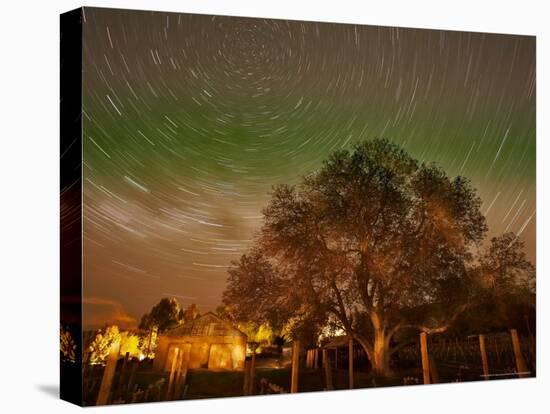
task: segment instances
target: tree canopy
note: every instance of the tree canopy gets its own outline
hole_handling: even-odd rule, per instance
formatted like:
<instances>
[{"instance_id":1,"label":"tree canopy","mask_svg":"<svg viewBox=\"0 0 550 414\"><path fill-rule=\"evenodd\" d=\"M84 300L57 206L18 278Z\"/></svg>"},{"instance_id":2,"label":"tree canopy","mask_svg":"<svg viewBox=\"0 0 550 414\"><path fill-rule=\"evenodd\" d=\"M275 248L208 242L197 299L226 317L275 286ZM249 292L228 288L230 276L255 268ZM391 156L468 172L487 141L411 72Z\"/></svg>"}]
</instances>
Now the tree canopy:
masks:
<instances>
[{"instance_id":1,"label":"tree canopy","mask_svg":"<svg viewBox=\"0 0 550 414\"><path fill-rule=\"evenodd\" d=\"M154 305L150 312L142 316L140 323L139 328L149 330L156 328L161 332L178 325L184 320L184 312L175 298L162 298L158 304Z\"/></svg>"},{"instance_id":2,"label":"tree canopy","mask_svg":"<svg viewBox=\"0 0 550 414\"><path fill-rule=\"evenodd\" d=\"M440 167L418 162L398 146L385 139L377 139L356 144L353 149L334 152L318 171L304 178L299 186L279 185L274 188L269 203L263 212L264 222L254 246L229 268L228 285L224 295L224 303L233 305L237 312L255 320L310 328L331 322L356 339L364 348L376 372L383 373L389 370L390 341L398 330L414 327L429 332L443 331L467 307L475 295L481 273L492 274L497 271L491 258L496 255L499 244L481 261L485 271L473 271L479 267L475 255L487 231L485 219L480 210L481 200L468 180L463 177L450 178ZM503 283L506 276L498 276Z\"/></svg>"}]
</instances>

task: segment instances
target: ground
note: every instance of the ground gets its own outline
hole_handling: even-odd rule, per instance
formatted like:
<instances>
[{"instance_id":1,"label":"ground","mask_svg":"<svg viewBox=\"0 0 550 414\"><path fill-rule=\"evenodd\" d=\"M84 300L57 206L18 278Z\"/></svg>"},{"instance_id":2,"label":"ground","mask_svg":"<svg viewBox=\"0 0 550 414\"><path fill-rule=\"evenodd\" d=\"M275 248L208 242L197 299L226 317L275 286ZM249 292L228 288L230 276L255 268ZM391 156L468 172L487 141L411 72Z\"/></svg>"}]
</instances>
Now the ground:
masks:
<instances>
[{"instance_id":1,"label":"ground","mask_svg":"<svg viewBox=\"0 0 550 414\"><path fill-rule=\"evenodd\" d=\"M226 371L214 371L206 369L194 369L187 371L185 399L195 399L225 397L243 396L244 372L236 370ZM374 378L372 374L365 370L356 370L354 374L354 388L367 388L422 384L423 380L422 371L418 365L406 367L403 363L399 369L395 371L388 378ZM439 362L437 368L440 382L444 383L478 381L482 379L482 372L481 368L463 361L457 361L453 363L445 363ZM290 390L290 380L291 376L290 367L281 368L267 367L257 367L255 371L255 380L254 395L261 394L260 381L265 378L269 383L279 386L287 392ZM325 390L325 373L323 368L307 369L300 366L298 392L313 392ZM151 363L145 362L137 369L134 386L143 390L163 379L166 385L169 377L168 373L160 373L152 370ZM89 373L90 392L85 394L85 405L94 405L97 396L97 392L103 373L103 366L92 367ZM335 391L348 389L348 369L332 369L332 376ZM500 379L517 378L512 366L506 375L500 374L489 379ZM146 401L158 401L155 395L151 395ZM119 377L115 376L114 382L115 388Z\"/></svg>"},{"instance_id":2,"label":"ground","mask_svg":"<svg viewBox=\"0 0 550 414\"><path fill-rule=\"evenodd\" d=\"M187 381L188 387L186 398L192 399L202 398L241 396L244 378L243 372L236 371L216 372L205 370L193 370L189 372ZM299 379L299 392L323 391L325 386L324 381L324 371L320 369L305 369L301 368ZM288 391L290 387L290 368L281 369L259 368L256 371L256 387L255 392L259 394L259 383L262 378L266 378L271 383L276 384ZM356 372L354 378L355 388L366 388L376 386L386 386L403 385L402 376L382 380L378 379L375 383L370 374L365 372ZM333 370L333 381L335 389L348 389L348 374L346 370Z\"/></svg>"}]
</instances>

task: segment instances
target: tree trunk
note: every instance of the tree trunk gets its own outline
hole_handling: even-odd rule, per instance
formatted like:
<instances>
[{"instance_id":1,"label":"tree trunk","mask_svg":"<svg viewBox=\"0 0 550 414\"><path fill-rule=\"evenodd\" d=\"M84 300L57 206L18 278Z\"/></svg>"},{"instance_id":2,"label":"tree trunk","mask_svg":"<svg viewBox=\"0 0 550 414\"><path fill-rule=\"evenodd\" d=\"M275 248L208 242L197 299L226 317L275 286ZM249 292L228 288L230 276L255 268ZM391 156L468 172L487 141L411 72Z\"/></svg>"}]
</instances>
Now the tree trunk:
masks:
<instances>
[{"instance_id":1,"label":"tree trunk","mask_svg":"<svg viewBox=\"0 0 550 414\"><path fill-rule=\"evenodd\" d=\"M387 327L384 326L382 316L375 312L369 314L372 325L374 337L371 344L364 338L356 336L356 338L366 352L372 367L373 374L378 377L385 377L390 376L391 372L390 367L390 358L391 354L390 349L390 340L393 333L388 333Z\"/></svg>"},{"instance_id":2,"label":"tree trunk","mask_svg":"<svg viewBox=\"0 0 550 414\"><path fill-rule=\"evenodd\" d=\"M378 377L386 377L391 374L390 365L390 359L391 353L389 347L390 338L384 329L376 329L374 332L374 342L372 346L366 339L360 336L355 337L365 351L371 364L373 374Z\"/></svg>"},{"instance_id":3,"label":"tree trunk","mask_svg":"<svg viewBox=\"0 0 550 414\"><path fill-rule=\"evenodd\" d=\"M390 360L389 339L384 329L377 329L375 331L373 349L373 356L371 361L373 372L375 376L388 376L390 373Z\"/></svg>"}]
</instances>

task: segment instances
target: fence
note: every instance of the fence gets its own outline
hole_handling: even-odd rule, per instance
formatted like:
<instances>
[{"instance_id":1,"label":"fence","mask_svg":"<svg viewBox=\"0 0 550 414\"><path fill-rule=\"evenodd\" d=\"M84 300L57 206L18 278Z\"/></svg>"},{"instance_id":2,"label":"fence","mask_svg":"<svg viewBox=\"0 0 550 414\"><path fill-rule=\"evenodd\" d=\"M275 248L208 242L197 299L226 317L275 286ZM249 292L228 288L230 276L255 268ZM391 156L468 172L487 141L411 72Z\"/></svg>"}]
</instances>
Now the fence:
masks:
<instances>
[{"instance_id":1,"label":"fence","mask_svg":"<svg viewBox=\"0 0 550 414\"><path fill-rule=\"evenodd\" d=\"M534 337L519 337L516 330L503 333L471 336L463 339L450 339L441 335L428 336L423 332L415 342L402 347L393 355L392 367L402 375L403 384L448 382L532 376L536 375L536 345ZM367 368L363 365L366 355L353 341L346 339L346 346L316 348L303 351L302 368L300 362L300 345L298 341L293 342L290 371L278 370L283 377L266 378L267 372L263 371L262 377L257 375L255 364L255 351L246 362L244 371L235 374L234 380L243 381L242 391L243 395L295 392L306 390L328 390L345 387L352 388L376 385L373 378L372 385L366 383ZM174 357L169 373L153 372L151 360L140 361L127 355L119 359L118 346L113 346L105 366L84 363L83 380L83 391L84 405L99 405L174 400L185 398L187 391L187 369L182 362L183 356ZM288 374L286 381L280 382Z\"/></svg>"},{"instance_id":2,"label":"fence","mask_svg":"<svg viewBox=\"0 0 550 414\"><path fill-rule=\"evenodd\" d=\"M124 358L119 359L118 353L114 352L109 357L105 365L92 365L85 363L83 369L83 403L88 406L93 405L122 404L128 403L164 401L183 398L186 392L185 383L185 378L177 364L173 367L169 374L153 372L151 361L141 361L136 358L130 358L127 353Z\"/></svg>"},{"instance_id":3,"label":"fence","mask_svg":"<svg viewBox=\"0 0 550 414\"><path fill-rule=\"evenodd\" d=\"M519 338L515 330L511 330L510 333L503 333L471 336L462 340L435 336L431 338L426 337L425 350L427 362L423 363L421 339L416 343L404 347L397 352L395 363L401 367L422 370L424 377L427 370L430 378L423 378L423 382L448 382L532 376L536 375L536 350L534 337ZM516 340L518 345L513 345ZM437 381L433 380L436 375Z\"/></svg>"}]
</instances>

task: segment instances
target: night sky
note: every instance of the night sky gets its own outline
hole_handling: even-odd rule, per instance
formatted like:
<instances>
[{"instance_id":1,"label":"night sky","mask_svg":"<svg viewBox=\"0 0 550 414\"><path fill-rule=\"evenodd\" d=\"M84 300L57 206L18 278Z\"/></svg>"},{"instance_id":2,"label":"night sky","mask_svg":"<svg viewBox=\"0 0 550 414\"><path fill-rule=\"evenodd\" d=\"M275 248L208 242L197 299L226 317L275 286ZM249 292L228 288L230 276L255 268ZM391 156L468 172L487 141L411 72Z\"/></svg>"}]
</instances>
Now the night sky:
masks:
<instances>
[{"instance_id":1,"label":"night sky","mask_svg":"<svg viewBox=\"0 0 550 414\"><path fill-rule=\"evenodd\" d=\"M230 262L242 254L261 225L261 212L275 183L298 183L302 176L318 169L330 153L360 140L384 137L395 141L420 160L439 163L452 177L459 174L470 178L482 198L491 236L510 230L522 235L529 259L535 259L535 37L275 20L85 8L83 32L84 270L84 325L88 327L114 323L130 327L163 296L176 297L184 307L195 302L203 313L219 305Z\"/></svg>"}]
</instances>

